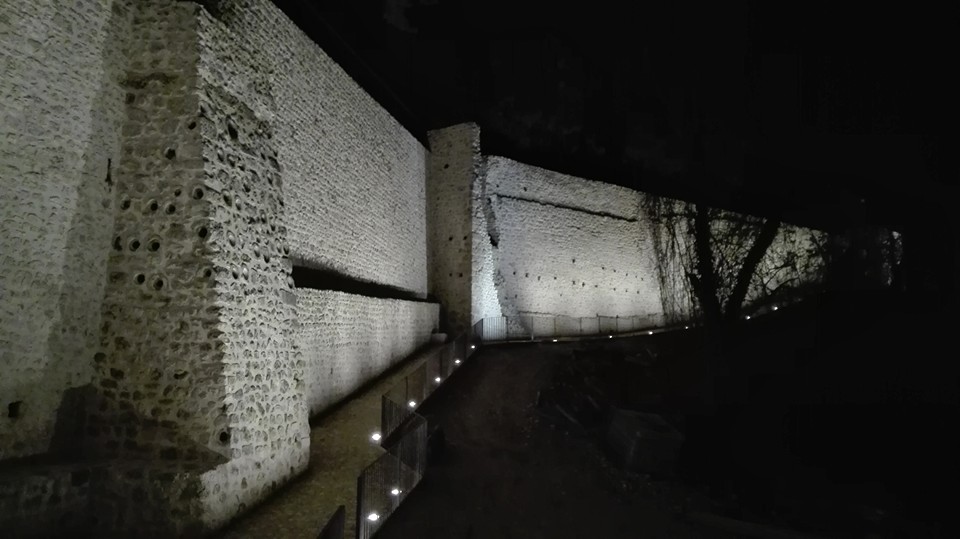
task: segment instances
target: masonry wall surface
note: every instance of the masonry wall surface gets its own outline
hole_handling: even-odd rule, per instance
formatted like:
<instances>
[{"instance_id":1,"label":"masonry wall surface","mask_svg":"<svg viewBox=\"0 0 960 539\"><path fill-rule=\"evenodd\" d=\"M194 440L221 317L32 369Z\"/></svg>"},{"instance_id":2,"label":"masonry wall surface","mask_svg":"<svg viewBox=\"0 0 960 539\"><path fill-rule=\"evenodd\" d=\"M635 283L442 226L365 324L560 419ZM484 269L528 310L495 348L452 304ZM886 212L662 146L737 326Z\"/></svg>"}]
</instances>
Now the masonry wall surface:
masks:
<instances>
[{"instance_id":1,"label":"masonry wall surface","mask_svg":"<svg viewBox=\"0 0 960 539\"><path fill-rule=\"evenodd\" d=\"M124 68L123 47L130 10L122 3L105 0L77 2L11 0L0 5L0 193L0 383L0 460L47 452L55 433L56 415L68 390L89 384L93 376L93 357L99 341L99 313L103 297L113 218L112 169L118 161L123 108L120 84Z\"/></svg>"},{"instance_id":2,"label":"masonry wall surface","mask_svg":"<svg viewBox=\"0 0 960 539\"><path fill-rule=\"evenodd\" d=\"M743 303L747 313L755 309L771 307L778 302L793 301L810 289L821 284L825 273L825 260L822 253L828 236L824 232L780 222L776 234L753 273ZM692 234L694 205L682 201L643 195L644 204L650 204L650 211L665 214L658 224L651 224L651 232L655 237L657 267L665 318L668 323L675 323L699 316L698 302L687 275L696 273L696 240ZM719 210L712 210L710 227L713 264L719 283L718 297L723 305L733 289L742 260L750 249L760 228L760 218Z\"/></svg>"},{"instance_id":3,"label":"masonry wall surface","mask_svg":"<svg viewBox=\"0 0 960 539\"><path fill-rule=\"evenodd\" d=\"M195 198L194 192L203 186L203 165L197 124L199 107L196 70L199 59L195 6L154 0L137 3L131 30L139 39L130 40L129 61L123 82L125 122L122 154L116 165L116 213L107 272L108 282L103 301L100 348L94 358L97 402L88 416L86 445L97 458L160 459L160 453L186 445L196 460L224 452L216 438L216 415L207 415L223 398L221 356L208 332L215 329L219 314L209 309L216 297L210 280L201 273L211 267L211 256L205 248L208 239L195 233L209 215L209 200Z\"/></svg>"},{"instance_id":4,"label":"masonry wall surface","mask_svg":"<svg viewBox=\"0 0 960 539\"><path fill-rule=\"evenodd\" d=\"M224 0L217 3L219 17L235 34L244 36L261 59L256 69L268 74L276 107L276 141L282 166L291 253L293 260L322 269L329 269L357 279L396 287L425 296L427 291L425 182L426 149L376 102L269 0ZM249 75L241 73L236 84L241 84Z\"/></svg>"},{"instance_id":5,"label":"masonry wall surface","mask_svg":"<svg viewBox=\"0 0 960 539\"><path fill-rule=\"evenodd\" d=\"M299 328L296 334L296 342L302 354L305 365L306 397L310 413L315 414L322 412L428 342L438 325L438 304L431 303L374 298L334 291L298 289L296 293Z\"/></svg>"},{"instance_id":6,"label":"masonry wall surface","mask_svg":"<svg viewBox=\"0 0 960 539\"><path fill-rule=\"evenodd\" d=\"M485 318L502 316L504 311L496 283L502 282L502 277L498 271L498 250L494 248L494 244L499 238L491 202L494 191L488 197L487 180L488 160L481 158L479 170L473 181L471 193L472 246L472 257L471 322L474 323Z\"/></svg>"},{"instance_id":7,"label":"masonry wall surface","mask_svg":"<svg viewBox=\"0 0 960 539\"><path fill-rule=\"evenodd\" d=\"M654 248L647 224L640 214L639 193L624 188L560 174L499 157L487 157L485 175L486 197L490 210L490 232L495 245L499 301L505 314L537 313L580 317L603 316L662 316L662 307L654 260Z\"/></svg>"},{"instance_id":8,"label":"masonry wall surface","mask_svg":"<svg viewBox=\"0 0 960 539\"><path fill-rule=\"evenodd\" d=\"M200 109L205 199L210 205L207 234L212 261L219 321L216 335L209 335L222 353L222 382L226 394L222 401L210 401L217 427L216 441L230 460L203 474L199 499L203 526L208 529L218 527L306 469L309 457L309 437L304 360L295 338L297 316L286 221L284 169L279 158L281 139L276 134L280 119L273 81L263 69L261 51L229 24L199 10L200 62Z\"/></svg>"},{"instance_id":9,"label":"masonry wall surface","mask_svg":"<svg viewBox=\"0 0 960 539\"><path fill-rule=\"evenodd\" d=\"M475 124L463 124L433 131L428 133L431 150L427 175L427 211L429 291L443 306L443 327L449 333L457 333L471 326L471 299L474 275L472 252L474 237L471 219L473 201L472 193L480 168L479 129Z\"/></svg>"}]
</instances>

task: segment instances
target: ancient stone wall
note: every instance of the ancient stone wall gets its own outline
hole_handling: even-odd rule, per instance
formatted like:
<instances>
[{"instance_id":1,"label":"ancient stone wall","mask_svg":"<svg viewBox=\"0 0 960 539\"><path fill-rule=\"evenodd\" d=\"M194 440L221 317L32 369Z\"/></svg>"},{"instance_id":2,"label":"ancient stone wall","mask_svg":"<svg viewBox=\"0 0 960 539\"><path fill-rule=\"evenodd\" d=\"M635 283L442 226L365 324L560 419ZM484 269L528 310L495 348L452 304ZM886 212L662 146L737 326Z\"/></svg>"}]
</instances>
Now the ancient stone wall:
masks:
<instances>
[{"instance_id":1,"label":"ancient stone wall","mask_svg":"<svg viewBox=\"0 0 960 539\"><path fill-rule=\"evenodd\" d=\"M216 441L230 460L203 475L201 495L203 526L215 528L307 468L309 453L309 429L305 396L304 361L294 337L297 321L286 225L284 168L279 157L280 140L275 134L278 117L272 82L256 47L224 22L200 9L200 123L205 193L202 198L209 206L207 239L215 277L214 287L219 318L215 334L207 336L222 353L224 399L208 394L208 421L217 425Z\"/></svg>"},{"instance_id":2,"label":"ancient stone wall","mask_svg":"<svg viewBox=\"0 0 960 539\"><path fill-rule=\"evenodd\" d=\"M134 9L126 72L122 82L124 114L122 154L116 168L116 212L102 313L101 346L95 357L94 394L88 398L89 411L80 444L86 457L110 463L91 469L91 533L104 536L196 533L203 529L200 474L233 457L234 430L225 407L229 385L222 325L225 318L217 282L225 278L215 259L221 243L227 242L213 224L216 202L211 195L210 169L203 132L210 131L210 106L202 107L198 70L201 60L199 8L196 4L150 0L131 4Z\"/></svg>"},{"instance_id":3,"label":"ancient stone wall","mask_svg":"<svg viewBox=\"0 0 960 539\"><path fill-rule=\"evenodd\" d=\"M269 73L276 110L276 143L284 171L286 210L292 259L307 266L333 270L355 279L393 286L425 296L427 291L425 191L426 149L355 82L269 0L223 0L218 3L219 18L236 34L244 36L259 55L258 71Z\"/></svg>"},{"instance_id":4,"label":"ancient stone wall","mask_svg":"<svg viewBox=\"0 0 960 539\"><path fill-rule=\"evenodd\" d=\"M125 114L122 154L116 165L116 216L107 271L108 283L103 303L100 349L95 356L95 386L99 400L88 418L87 443L97 457L150 459L190 453L181 445L188 444L198 461L207 452L223 456L226 452L216 436L225 425L213 411L223 399L222 353L217 346L216 326L220 313L212 308L216 297L211 256L208 250L210 201L206 194L199 131L199 100L197 92L198 37L195 6L154 1L138 3L131 31L139 38L130 41L129 64L123 81Z\"/></svg>"},{"instance_id":5,"label":"ancient stone wall","mask_svg":"<svg viewBox=\"0 0 960 539\"><path fill-rule=\"evenodd\" d=\"M479 129L475 124L463 124L433 131L428 134L431 150L427 172L427 211L429 292L443 304L444 329L450 334L462 331L471 325L471 301L474 272L472 253L474 234L472 223L473 192L480 168Z\"/></svg>"},{"instance_id":6,"label":"ancient stone wall","mask_svg":"<svg viewBox=\"0 0 960 539\"><path fill-rule=\"evenodd\" d=\"M69 402L69 391L92 382L93 358L99 342L100 308L103 298L113 218L113 193L120 146L120 123L123 119L121 80L125 67L122 53L130 11L124 3L105 0L67 3L54 0L13 0L0 6L0 158L0 371L0 460L48 452L56 430L56 415L67 394L67 411L75 404Z\"/></svg>"},{"instance_id":7,"label":"ancient stone wall","mask_svg":"<svg viewBox=\"0 0 960 539\"><path fill-rule=\"evenodd\" d=\"M488 197L487 178L488 161L481 158L479 171L474 179L471 200L472 206L471 211L473 236L472 255L473 262L472 303L472 311L471 322L474 323L485 318L502 316L504 312L496 284L503 281L498 271L498 252L494 244L499 238L491 202L494 191Z\"/></svg>"},{"instance_id":8,"label":"ancient stone wall","mask_svg":"<svg viewBox=\"0 0 960 539\"><path fill-rule=\"evenodd\" d=\"M339 401L429 341L438 324L438 304L431 303L374 298L334 291L299 289L296 291L298 317L300 325L295 337L305 365L306 396L310 414L317 414Z\"/></svg>"},{"instance_id":9,"label":"ancient stone wall","mask_svg":"<svg viewBox=\"0 0 960 539\"><path fill-rule=\"evenodd\" d=\"M505 314L535 313L574 316L658 316L662 314L659 286L655 277L654 249L646 222L640 217L639 193L620 187L568 176L498 157L487 157L485 178L486 202L490 209L490 235L495 243L499 300Z\"/></svg>"},{"instance_id":10,"label":"ancient stone wall","mask_svg":"<svg viewBox=\"0 0 960 539\"><path fill-rule=\"evenodd\" d=\"M824 232L779 222L777 232L752 275L743 304L747 312L771 308L778 303L794 301L824 281L826 260L824 256L828 235ZM673 323L700 316L699 304L688 276L697 273L696 240L693 233L695 205L682 201L643 195L642 204L644 211L650 214L650 229L655 241L657 272L666 321ZM723 307L734 288L743 260L751 248L764 220L756 217L710 208L710 243L713 267L718 281L717 297Z\"/></svg>"}]
</instances>

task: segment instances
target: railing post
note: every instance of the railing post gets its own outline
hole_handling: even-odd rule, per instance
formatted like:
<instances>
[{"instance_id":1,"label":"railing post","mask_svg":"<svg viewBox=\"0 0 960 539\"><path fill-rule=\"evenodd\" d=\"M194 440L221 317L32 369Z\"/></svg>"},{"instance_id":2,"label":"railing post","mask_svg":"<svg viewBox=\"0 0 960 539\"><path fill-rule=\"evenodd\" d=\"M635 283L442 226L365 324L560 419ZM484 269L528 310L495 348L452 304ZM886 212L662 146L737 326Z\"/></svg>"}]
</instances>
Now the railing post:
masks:
<instances>
[{"instance_id":1,"label":"railing post","mask_svg":"<svg viewBox=\"0 0 960 539\"><path fill-rule=\"evenodd\" d=\"M357 483L357 489L356 512L355 518L356 522L356 533L357 539L366 539L365 531L363 528L364 518L362 514L363 512L363 506L362 502L364 495L364 477L365 471L358 476Z\"/></svg>"},{"instance_id":2,"label":"railing post","mask_svg":"<svg viewBox=\"0 0 960 539\"><path fill-rule=\"evenodd\" d=\"M401 489L402 492L397 497L397 503L401 502L400 495L407 494L405 486L403 483L402 469L403 451L403 437L401 436L398 441L398 448L396 457L397 463L396 488Z\"/></svg>"}]
</instances>

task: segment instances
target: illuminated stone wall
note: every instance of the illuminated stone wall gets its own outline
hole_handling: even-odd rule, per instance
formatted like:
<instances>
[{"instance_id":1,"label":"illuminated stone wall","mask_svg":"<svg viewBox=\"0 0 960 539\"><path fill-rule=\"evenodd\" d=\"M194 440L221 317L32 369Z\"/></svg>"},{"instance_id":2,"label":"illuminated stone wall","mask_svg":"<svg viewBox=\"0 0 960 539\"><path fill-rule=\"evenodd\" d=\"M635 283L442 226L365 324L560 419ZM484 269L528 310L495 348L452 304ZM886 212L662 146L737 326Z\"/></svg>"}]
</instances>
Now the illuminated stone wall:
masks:
<instances>
[{"instance_id":1,"label":"illuminated stone wall","mask_svg":"<svg viewBox=\"0 0 960 539\"><path fill-rule=\"evenodd\" d=\"M100 311L104 296L113 225L115 175L120 156L120 125L123 120L124 43L128 34L129 8L121 2L61 2L56 0L14 1L0 4L0 460L44 453L50 449L56 428L56 414L69 391L90 384L93 378L93 359L99 343Z\"/></svg>"},{"instance_id":2,"label":"illuminated stone wall","mask_svg":"<svg viewBox=\"0 0 960 539\"><path fill-rule=\"evenodd\" d=\"M431 303L374 298L334 291L299 289L296 291L299 326L296 337L305 365L306 398L311 415L320 413L428 342L438 325L438 304Z\"/></svg>"},{"instance_id":3,"label":"illuminated stone wall","mask_svg":"<svg viewBox=\"0 0 960 539\"><path fill-rule=\"evenodd\" d=\"M425 193L426 149L269 0L222 0L217 3L218 18L236 35L246 39L258 56L257 70L268 74L276 107L275 140L282 166L291 257L303 265L332 270L355 279L393 286L425 297L427 289ZM224 71L222 78L234 86L249 85L250 72Z\"/></svg>"},{"instance_id":4,"label":"illuminated stone wall","mask_svg":"<svg viewBox=\"0 0 960 539\"><path fill-rule=\"evenodd\" d=\"M492 155L486 158L485 189L493 225L488 225L496 243L496 286L505 314L549 314L579 317L602 316L662 316L659 286L655 277L654 248L646 221L640 215L640 193L621 187L564 175Z\"/></svg>"},{"instance_id":5,"label":"illuminated stone wall","mask_svg":"<svg viewBox=\"0 0 960 539\"><path fill-rule=\"evenodd\" d=\"M294 289L290 276L293 259L426 296L425 150L269 2L208 2L213 12L193 2L83 0L66 6L50 2L4 4L0 24L5 70L0 87L4 103L0 160L4 230L2 333L0 459L42 454L38 464L0 470L0 527L28 534L192 535L221 526L305 469L309 453L308 404L322 410L429 339L437 324L437 305ZM313 332L304 339L298 309Z\"/></svg>"},{"instance_id":6,"label":"illuminated stone wall","mask_svg":"<svg viewBox=\"0 0 960 539\"><path fill-rule=\"evenodd\" d=\"M475 321L472 310L479 277L473 257L482 255L482 246L477 245L477 222L472 212L478 203L474 193L482 187L479 130L477 124L462 124L429 132L431 151L427 176L427 201L429 289L442 304L447 332L454 333L465 330Z\"/></svg>"}]
</instances>

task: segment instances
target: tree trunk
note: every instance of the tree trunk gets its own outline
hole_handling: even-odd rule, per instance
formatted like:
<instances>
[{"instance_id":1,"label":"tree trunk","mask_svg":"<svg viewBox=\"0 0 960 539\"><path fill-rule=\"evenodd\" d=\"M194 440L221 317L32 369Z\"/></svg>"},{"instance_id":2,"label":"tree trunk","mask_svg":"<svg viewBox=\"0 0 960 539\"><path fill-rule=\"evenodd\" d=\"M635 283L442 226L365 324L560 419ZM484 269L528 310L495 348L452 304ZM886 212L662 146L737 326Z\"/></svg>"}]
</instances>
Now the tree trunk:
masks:
<instances>
[{"instance_id":1,"label":"tree trunk","mask_svg":"<svg viewBox=\"0 0 960 539\"><path fill-rule=\"evenodd\" d=\"M738 319L751 281L757 267L775 238L781 222L769 219L764 222L758 235L739 269L735 285L727 301L724 315L728 321L733 322Z\"/></svg>"},{"instance_id":2,"label":"tree trunk","mask_svg":"<svg viewBox=\"0 0 960 539\"><path fill-rule=\"evenodd\" d=\"M712 241L710 226L711 221L708 207L697 204L694 219L694 239L695 243L697 275L691 277L691 281L705 317L705 322L712 325L722 321L722 309L717 294L719 287L713 264Z\"/></svg>"}]
</instances>

